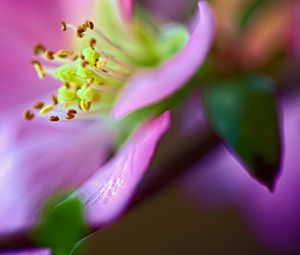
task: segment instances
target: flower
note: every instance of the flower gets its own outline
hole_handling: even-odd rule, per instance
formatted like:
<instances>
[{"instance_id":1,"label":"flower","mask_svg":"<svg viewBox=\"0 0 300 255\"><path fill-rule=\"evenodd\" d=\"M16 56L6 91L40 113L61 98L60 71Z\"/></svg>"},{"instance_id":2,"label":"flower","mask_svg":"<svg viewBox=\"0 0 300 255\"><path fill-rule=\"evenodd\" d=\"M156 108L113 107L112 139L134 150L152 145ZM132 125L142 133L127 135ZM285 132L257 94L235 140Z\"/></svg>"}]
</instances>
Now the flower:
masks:
<instances>
[{"instance_id":1,"label":"flower","mask_svg":"<svg viewBox=\"0 0 300 255\"><path fill-rule=\"evenodd\" d=\"M33 107L38 109L41 115L48 115L50 121L57 121L63 119L77 119L94 117L104 112L112 111L115 118L120 118L135 110L151 104L156 103L176 92L193 74L203 62L212 42L213 34L213 18L207 3L203 1L199 2L199 14L198 21L191 37L184 27L176 25L166 25L156 33L142 22L129 16L133 3L128 1L100 1L100 10L99 21L95 23L88 21L77 26L62 21L62 31L73 30L77 36L83 40L78 51L62 50L55 52L40 44L35 45L34 51L38 59L34 59L32 63L41 79L48 75L52 76L64 83L51 98L51 102L47 103L41 102ZM34 113L30 111L25 114L26 119L31 119ZM40 62L44 59L50 62L44 65ZM157 79L153 83L153 77Z\"/></svg>"},{"instance_id":2,"label":"flower","mask_svg":"<svg viewBox=\"0 0 300 255\"><path fill-rule=\"evenodd\" d=\"M138 183L147 169L157 143L170 126L170 114L167 110L161 115L147 120L139 126L129 139L117 152L111 160L104 164L108 153L114 142L115 132L109 128L111 121L106 121L106 116L112 112L115 117L119 118L137 109L161 100L170 95L183 86L203 62L212 40L213 32L213 19L208 4L203 1L199 2L199 16L193 33L190 37L182 26L168 28L161 38L157 40L149 27L142 22L132 21L133 1L123 1L99 1L101 15L97 14L99 21L92 22L88 21L76 27L68 23L62 22L62 30L74 30L84 46L76 46L79 51L62 50L52 51L39 44L34 47L36 58L31 62L41 78L45 78L46 88L34 94L36 82L26 79L27 70L15 65L12 60L10 69L6 66L8 76L18 82L4 81L14 89L6 92L16 100L12 102L3 96L5 109L1 107L1 117L7 121L1 124L1 138L5 142L0 154L1 159L0 188L0 235L11 234L31 227L35 224L43 203L54 193L67 188L77 189L74 193L82 198L86 208L87 220L90 225L98 227L115 220L125 209ZM12 9L18 13L15 17L24 14L28 23L42 21L37 27L42 26L34 33L44 35L47 42L49 36L50 47L58 47L52 32L47 33L49 19L35 18L35 7L39 15L43 15L45 9L53 9L62 3L54 1L46 5L27 2L25 9L13 2L5 4L2 9L4 20L10 17L7 13ZM53 121L67 119L59 123L46 123L40 119L26 123L18 119L19 106L15 109L7 105L22 105L30 99L39 95L50 90L51 102L40 100L25 115L26 120L31 120L38 111ZM56 83L48 79L47 75L53 76L64 84L53 93L51 85ZM10 26L7 33L13 39L21 34L19 29L15 32ZM86 7L92 6L83 1L84 5L78 5L82 14L86 14ZM168 35L179 35L180 40L172 41ZM18 88L23 90L25 95L15 95ZM11 24L14 28L18 28L19 24L14 19ZM23 51L17 46L18 55L23 57ZM6 58L11 62L11 55ZM75 6L72 1L70 9ZM28 24L22 24L26 29ZM6 53L6 48L0 48ZM18 44L23 45L19 39Z\"/></svg>"}]
</instances>

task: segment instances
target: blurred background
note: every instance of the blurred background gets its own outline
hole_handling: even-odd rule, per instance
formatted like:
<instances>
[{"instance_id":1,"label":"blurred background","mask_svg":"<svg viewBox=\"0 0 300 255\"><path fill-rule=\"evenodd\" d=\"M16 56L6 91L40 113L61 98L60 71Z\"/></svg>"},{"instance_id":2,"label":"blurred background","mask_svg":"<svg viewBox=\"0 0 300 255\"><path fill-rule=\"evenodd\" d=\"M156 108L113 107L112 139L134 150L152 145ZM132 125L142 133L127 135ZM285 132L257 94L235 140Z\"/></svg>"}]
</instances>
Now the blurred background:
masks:
<instances>
[{"instance_id":1,"label":"blurred background","mask_svg":"<svg viewBox=\"0 0 300 255\"><path fill-rule=\"evenodd\" d=\"M146 201L130 212L117 223L107 229L95 233L92 237L85 241L87 253L91 255L98 254L135 254L148 255L159 254L163 255L182 254L200 254L211 255L228 254L237 255L241 254L249 255L258 254L262 255L275 254L262 245L259 241L254 238L246 224L240 217L236 210L232 207L228 207L217 210L208 210L200 206L196 206L194 202L188 199L177 186L173 185L164 190L158 195Z\"/></svg>"}]
</instances>

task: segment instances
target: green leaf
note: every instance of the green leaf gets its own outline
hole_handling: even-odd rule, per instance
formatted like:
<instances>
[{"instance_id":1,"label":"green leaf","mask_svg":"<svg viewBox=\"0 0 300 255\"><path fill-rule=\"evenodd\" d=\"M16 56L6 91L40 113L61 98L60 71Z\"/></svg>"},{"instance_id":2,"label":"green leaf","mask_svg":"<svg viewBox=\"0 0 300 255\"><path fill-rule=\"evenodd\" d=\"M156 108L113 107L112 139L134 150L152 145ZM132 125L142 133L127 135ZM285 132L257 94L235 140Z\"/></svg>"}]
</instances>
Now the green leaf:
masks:
<instances>
[{"instance_id":1,"label":"green leaf","mask_svg":"<svg viewBox=\"0 0 300 255\"><path fill-rule=\"evenodd\" d=\"M54 255L68 255L72 250L78 241L84 237L88 233L87 229L88 230L84 220L84 208L81 199L78 197L69 197L66 199L53 199L46 205L42 216L40 225L33 232L33 238L38 245L51 248Z\"/></svg>"},{"instance_id":2,"label":"green leaf","mask_svg":"<svg viewBox=\"0 0 300 255\"><path fill-rule=\"evenodd\" d=\"M274 186L274 182L278 174L281 156L281 147L279 125L277 107L273 95L273 82L262 76L247 76L239 78L220 81L210 86L205 90L204 97L204 103L209 121L219 136L235 151L245 164L250 173L259 181L267 185L271 191Z\"/></svg>"},{"instance_id":3,"label":"green leaf","mask_svg":"<svg viewBox=\"0 0 300 255\"><path fill-rule=\"evenodd\" d=\"M250 0L243 11L242 11L239 22L239 27L241 31L244 31L253 17L256 13L256 12L262 8L267 4L275 1L276 0Z\"/></svg>"}]
</instances>

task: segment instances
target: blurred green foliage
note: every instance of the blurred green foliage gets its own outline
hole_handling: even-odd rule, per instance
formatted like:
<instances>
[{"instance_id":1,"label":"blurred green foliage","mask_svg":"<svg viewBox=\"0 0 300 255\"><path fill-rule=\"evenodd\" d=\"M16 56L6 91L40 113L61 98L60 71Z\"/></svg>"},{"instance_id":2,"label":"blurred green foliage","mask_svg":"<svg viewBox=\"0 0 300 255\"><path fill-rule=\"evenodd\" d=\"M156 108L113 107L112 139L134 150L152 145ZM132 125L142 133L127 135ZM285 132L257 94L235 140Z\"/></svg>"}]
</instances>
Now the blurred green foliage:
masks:
<instances>
[{"instance_id":1,"label":"blurred green foliage","mask_svg":"<svg viewBox=\"0 0 300 255\"><path fill-rule=\"evenodd\" d=\"M250 0L246 7L243 11L240 16L239 24L238 24L241 31L244 31L245 29L251 21L251 20L256 13L258 11L262 8L265 7L266 4L276 1L277 0Z\"/></svg>"},{"instance_id":2,"label":"blurred green foliage","mask_svg":"<svg viewBox=\"0 0 300 255\"><path fill-rule=\"evenodd\" d=\"M70 254L77 242L81 239L88 233L88 229L85 223L84 218L84 207L82 202L79 197L69 197L65 199L56 198L49 201L45 207L41 218L41 222L37 228L33 232L33 238L39 246L50 247L53 255L66 255Z\"/></svg>"},{"instance_id":3,"label":"blurred green foliage","mask_svg":"<svg viewBox=\"0 0 300 255\"><path fill-rule=\"evenodd\" d=\"M204 98L204 103L209 121L216 132L239 156L246 165L246 167L255 178L266 185L272 190L274 182L279 170L281 151L281 146L277 106L273 94L274 87L271 80L263 76L252 75L247 75L214 82L205 89Z\"/></svg>"}]
</instances>

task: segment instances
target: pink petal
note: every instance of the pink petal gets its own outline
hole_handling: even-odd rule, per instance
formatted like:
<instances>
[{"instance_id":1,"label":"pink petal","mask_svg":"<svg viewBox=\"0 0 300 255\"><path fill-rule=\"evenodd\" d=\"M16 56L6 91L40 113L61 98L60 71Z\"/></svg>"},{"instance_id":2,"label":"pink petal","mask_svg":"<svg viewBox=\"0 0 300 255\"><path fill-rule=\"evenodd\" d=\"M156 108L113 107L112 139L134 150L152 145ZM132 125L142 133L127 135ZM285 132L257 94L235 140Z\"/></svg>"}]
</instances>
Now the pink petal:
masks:
<instances>
[{"instance_id":1,"label":"pink petal","mask_svg":"<svg viewBox=\"0 0 300 255\"><path fill-rule=\"evenodd\" d=\"M46 249L33 249L31 250L15 251L4 252L0 252L0 255L51 255L51 254L50 250Z\"/></svg>"},{"instance_id":2,"label":"pink petal","mask_svg":"<svg viewBox=\"0 0 300 255\"><path fill-rule=\"evenodd\" d=\"M39 212L45 201L48 198L55 192L63 191L77 188L99 168L106 158L106 155L112 139L110 133L99 123L87 123L75 125L75 123L56 123L51 126L34 122L26 123L22 120L13 122L17 130L14 130L15 136L15 144L10 144L6 151L0 155L0 235L11 234L25 228L29 228L36 222Z\"/></svg>"},{"instance_id":3,"label":"pink petal","mask_svg":"<svg viewBox=\"0 0 300 255\"><path fill-rule=\"evenodd\" d=\"M145 173L149 165L156 146L161 137L169 127L170 123L170 113L166 112L159 117L148 122L137 131L130 140L117 154L112 160L105 165L80 188L77 193L82 197L86 207L88 220L91 225L99 227L114 221L126 208L139 182Z\"/></svg>"},{"instance_id":4,"label":"pink petal","mask_svg":"<svg viewBox=\"0 0 300 255\"><path fill-rule=\"evenodd\" d=\"M1 29L0 52L2 60L0 63L1 76L0 81L1 94L0 92L0 112L14 105L26 101L31 100L49 89L52 80L47 80L42 82L38 79L30 63L33 56L32 48L37 41L47 45L50 49L58 49L59 46L64 48L65 36L59 30L59 24L63 16L61 5L59 0L49 1L36 1L32 0L24 1L10 0L12 1L2 1L0 11L0 23L4 24Z\"/></svg>"},{"instance_id":5,"label":"pink petal","mask_svg":"<svg viewBox=\"0 0 300 255\"><path fill-rule=\"evenodd\" d=\"M119 0L119 7L123 17L125 21L131 21L133 17L134 7L134 0Z\"/></svg>"},{"instance_id":6,"label":"pink petal","mask_svg":"<svg viewBox=\"0 0 300 255\"><path fill-rule=\"evenodd\" d=\"M157 102L169 96L185 85L185 84L198 69L201 64L203 63L212 43L214 32L214 21L212 12L208 4L204 1L200 1L198 4L199 8L199 15L198 22L192 35L187 45L172 59L158 68L153 70L147 70L136 74L123 91L114 108L113 112L116 119L120 118L137 109Z\"/></svg>"}]
</instances>

